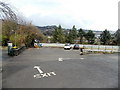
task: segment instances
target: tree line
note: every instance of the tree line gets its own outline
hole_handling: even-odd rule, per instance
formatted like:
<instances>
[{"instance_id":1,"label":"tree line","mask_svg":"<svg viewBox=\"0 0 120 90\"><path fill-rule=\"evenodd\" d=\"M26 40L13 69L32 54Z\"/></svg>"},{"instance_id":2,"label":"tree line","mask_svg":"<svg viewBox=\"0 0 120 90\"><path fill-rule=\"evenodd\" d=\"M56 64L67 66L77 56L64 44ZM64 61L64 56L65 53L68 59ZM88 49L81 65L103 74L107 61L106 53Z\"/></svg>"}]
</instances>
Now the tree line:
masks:
<instances>
[{"instance_id":1,"label":"tree line","mask_svg":"<svg viewBox=\"0 0 120 90\"><path fill-rule=\"evenodd\" d=\"M16 26L16 24L11 21L5 20L4 22L3 20L2 29L2 44L3 46L7 46L8 41L12 42L14 46L18 46L19 47L23 45L25 45L27 47L32 47L34 45L34 41L37 40L43 42L48 39L39 31L41 30L39 30L34 26L30 23L27 23L23 25L20 24Z\"/></svg>"},{"instance_id":2,"label":"tree line","mask_svg":"<svg viewBox=\"0 0 120 90\"><path fill-rule=\"evenodd\" d=\"M58 43L69 43L73 44L73 43L88 44L95 44L110 45L119 45L120 43L120 29L119 29L113 34L112 34L106 29L102 32L98 38L96 37L94 32L92 30L88 30L88 32L85 32L81 27L78 31L75 26L75 25L66 33L65 33L63 28L62 28L60 24L59 26L54 29L56 30L54 30L52 35L51 42Z\"/></svg>"},{"instance_id":3,"label":"tree line","mask_svg":"<svg viewBox=\"0 0 120 90\"><path fill-rule=\"evenodd\" d=\"M3 46L7 46L8 41L10 41L14 44L12 45L17 45L19 47L23 45L29 47L33 46L35 40L37 40L41 42L47 42L48 39L47 38L44 34L40 32L40 30L33 25L32 24L31 22L28 22L22 17L16 13L15 12L10 6L10 5L0 1L0 18L2 21L2 31L1 29L2 33L0 33L0 42L1 42ZM68 32L64 32L64 29L63 29L60 24L57 28L56 26L55 29L52 33L52 38L50 40L51 42L58 43L72 43L89 44L94 44L111 45L119 45L120 43L120 29L119 29L112 35L107 29L105 30L101 33L99 38L97 38L96 39L95 34L92 30L88 30L88 32L85 32L81 27L78 31L75 26L75 24Z\"/></svg>"},{"instance_id":4,"label":"tree line","mask_svg":"<svg viewBox=\"0 0 120 90\"><path fill-rule=\"evenodd\" d=\"M22 18L17 12L16 14L14 10L12 10L14 9L10 7L10 5L0 1L0 17L2 24L2 33L0 33L0 42L2 45L3 46L7 46L8 41L11 41L12 42L14 46L21 47L19 46L26 45L24 46L29 47L33 46L35 39L39 40L38 41L44 42L48 39L40 32L40 30L33 25L32 24L32 23L25 20L23 16Z\"/></svg>"}]
</instances>

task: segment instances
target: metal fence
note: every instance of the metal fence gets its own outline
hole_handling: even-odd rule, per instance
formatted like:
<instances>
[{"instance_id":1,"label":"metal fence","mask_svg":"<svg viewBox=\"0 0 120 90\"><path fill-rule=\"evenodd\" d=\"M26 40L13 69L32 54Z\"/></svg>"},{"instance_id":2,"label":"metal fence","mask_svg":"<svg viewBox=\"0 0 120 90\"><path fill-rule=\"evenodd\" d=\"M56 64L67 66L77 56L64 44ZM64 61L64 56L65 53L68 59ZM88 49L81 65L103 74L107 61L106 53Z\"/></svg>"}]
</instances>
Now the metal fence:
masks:
<instances>
[{"instance_id":1,"label":"metal fence","mask_svg":"<svg viewBox=\"0 0 120 90\"><path fill-rule=\"evenodd\" d=\"M80 48L83 48L87 51L95 51L108 52L120 52L120 46L116 46L106 45L87 45L79 44ZM44 47L56 47L63 48L65 44L56 43L39 43L39 46L41 44L43 48ZM71 44L72 48L75 44Z\"/></svg>"},{"instance_id":2,"label":"metal fence","mask_svg":"<svg viewBox=\"0 0 120 90\"><path fill-rule=\"evenodd\" d=\"M119 46L115 46L101 45L82 45L86 50L91 51L95 51L108 52L120 52L120 47Z\"/></svg>"}]
</instances>

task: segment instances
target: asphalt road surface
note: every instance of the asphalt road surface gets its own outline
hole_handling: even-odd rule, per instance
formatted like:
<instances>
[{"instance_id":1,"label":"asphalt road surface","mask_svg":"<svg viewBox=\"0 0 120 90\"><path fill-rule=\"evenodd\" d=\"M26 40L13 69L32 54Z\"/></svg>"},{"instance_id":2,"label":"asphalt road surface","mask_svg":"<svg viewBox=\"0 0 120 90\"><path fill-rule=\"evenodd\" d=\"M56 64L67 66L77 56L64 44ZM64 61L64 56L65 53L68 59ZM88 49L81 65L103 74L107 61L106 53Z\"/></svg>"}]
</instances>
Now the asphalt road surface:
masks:
<instances>
[{"instance_id":1,"label":"asphalt road surface","mask_svg":"<svg viewBox=\"0 0 120 90\"><path fill-rule=\"evenodd\" d=\"M3 58L3 61L7 61L4 63L6 63L3 67L3 73L2 82L3 88L118 88L118 54L101 54L81 55L79 54L79 50L65 50L62 48L44 48L36 49L31 48L26 50L18 56L17 56L10 58Z\"/></svg>"}]
</instances>

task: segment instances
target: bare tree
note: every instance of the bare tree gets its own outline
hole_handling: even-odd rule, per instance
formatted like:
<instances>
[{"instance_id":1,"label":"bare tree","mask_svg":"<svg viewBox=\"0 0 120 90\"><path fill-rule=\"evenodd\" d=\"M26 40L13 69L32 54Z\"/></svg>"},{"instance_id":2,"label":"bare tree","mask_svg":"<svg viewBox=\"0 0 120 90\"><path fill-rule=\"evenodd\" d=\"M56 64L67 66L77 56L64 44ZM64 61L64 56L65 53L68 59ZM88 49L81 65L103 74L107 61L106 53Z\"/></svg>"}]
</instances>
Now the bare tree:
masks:
<instances>
[{"instance_id":1,"label":"bare tree","mask_svg":"<svg viewBox=\"0 0 120 90\"><path fill-rule=\"evenodd\" d=\"M1 2L0 0L0 19L3 19L2 28L2 43L5 47L7 45L7 41L10 41L8 40L12 41L15 46L18 45L16 46L20 46L24 44L27 46L31 46L31 44L34 40L35 39L39 39L37 40L43 41L44 37L45 38L41 32L39 32L39 30L33 25L32 25L31 21L30 23L26 21L24 17L20 15L19 16L17 11L16 13L11 6L10 8L10 5L4 2Z\"/></svg>"},{"instance_id":2,"label":"bare tree","mask_svg":"<svg viewBox=\"0 0 120 90\"><path fill-rule=\"evenodd\" d=\"M10 40L9 39L11 35L11 34L14 30L14 34L18 28L18 20L17 15L13 9L10 5L4 2L0 1L0 18L2 22L2 28L1 26L2 30L1 29L2 33L2 37L5 37L4 36L6 37L5 40L3 38L2 38L3 40L2 39L3 43L5 41L6 42Z\"/></svg>"},{"instance_id":3,"label":"bare tree","mask_svg":"<svg viewBox=\"0 0 120 90\"><path fill-rule=\"evenodd\" d=\"M17 22L17 16L15 12L11 9L10 5L0 1L0 18L2 19L6 19L11 21L11 20L15 22Z\"/></svg>"}]
</instances>

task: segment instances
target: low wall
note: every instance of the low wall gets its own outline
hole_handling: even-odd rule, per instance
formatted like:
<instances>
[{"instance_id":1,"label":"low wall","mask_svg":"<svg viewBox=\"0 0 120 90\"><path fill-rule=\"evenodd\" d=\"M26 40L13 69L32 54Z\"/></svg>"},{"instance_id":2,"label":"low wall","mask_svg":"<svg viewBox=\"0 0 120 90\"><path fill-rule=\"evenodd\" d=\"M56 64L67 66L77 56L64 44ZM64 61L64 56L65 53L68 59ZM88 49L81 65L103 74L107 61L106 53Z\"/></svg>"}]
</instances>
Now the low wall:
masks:
<instances>
[{"instance_id":1,"label":"low wall","mask_svg":"<svg viewBox=\"0 0 120 90\"><path fill-rule=\"evenodd\" d=\"M87 45L79 44L80 48L84 48L85 50L92 51L96 51L109 52L120 52L120 46L116 46L104 45ZM39 43L39 46L41 44L43 48L44 47L56 47L63 48L65 44L58 43ZM75 44L71 44L72 48Z\"/></svg>"},{"instance_id":2,"label":"low wall","mask_svg":"<svg viewBox=\"0 0 120 90\"><path fill-rule=\"evenodd\" d=\"M53 43L39 43L42 44L43 47L59 47L63 48L65 44Z\"/></svg>"}]
</instances>

